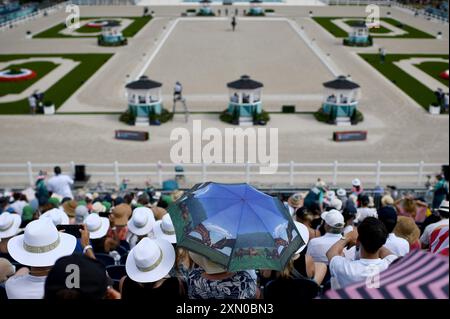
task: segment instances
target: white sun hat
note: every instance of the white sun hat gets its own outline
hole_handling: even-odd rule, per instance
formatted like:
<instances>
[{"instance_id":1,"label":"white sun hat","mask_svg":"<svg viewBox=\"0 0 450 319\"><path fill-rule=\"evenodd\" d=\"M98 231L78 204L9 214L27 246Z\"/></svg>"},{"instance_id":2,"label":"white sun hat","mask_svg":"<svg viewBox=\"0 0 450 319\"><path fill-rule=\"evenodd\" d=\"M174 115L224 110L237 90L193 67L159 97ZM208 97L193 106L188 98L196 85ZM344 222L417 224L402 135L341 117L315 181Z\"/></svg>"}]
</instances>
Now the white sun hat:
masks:
<instances>
[{"instance_id":1,"label":"white sun hat","mask_svg":"<svg viewBox=\"0 0 450 319\"><path fill-rule=\"evenodd\" d=\"M69 218L67 214L62 210L57 208L54 208L42 214L40 218L50 218L55 226L60 225L65 225L69 224Z\"/></svg>"},{"instance_id":2,"label":"white sun hat","mask_svg":"<svg viewBox=\"0 0 450 319\"><path fill-rule=\"evenodd\" d=\"M131 219L127 222L128 229L130 232L138 236L143 236L148 234L154 229L155 223L155 218L153 213L151 209L146 207L139 207L133 210Z\"/></svg>"},{"instance_id":3,"label":"white sun hat","mask_svg":"<svg viewBox=\"0 0 450 319\"><path fill-rule=\"evenodd\" d=\"M21 218L18 214L5 213L7 212L0 214L0 238L9 238L14 236L19 232L21 223Z\"/></svg>"},{"instance_id":4,"label":"white sun hat","mask_svg":"<svg viewBox=\"0 0 450 319\"><path fill-rule=\"evenodd\" d=\"M89 235L90 239L98 239L104 237L107 233L109 229L110 223L108 218L102 217L95 213L92 213L86 217L85 222L88 232L89 230Z\"/></svg>"},{"instance_id":5,"label":"white sun hat","mask_svg":"<svg viewBox=\"0 0 450 319\"><path fill-rule=\"evenodd\" d=\"M345 197L347 194L345 189L341 188L339 189L338 189L336 193L337 193L337 196L341 197Z\"/></svg>"},{"instance_id":6,"label":"white sun hat","mask_svg":"<svg viewBox=\"0 0 450 319\"><path fill-rule=\"evenodd\" d=\"M305 248L307 245L309 241L309 232L307 227L303 224L299 222L295 221L294 222L296 227L300 234L300 235L304 242L304 244L297 250L296 254L298 254L302 252Z\"/></svg>"},{"instance_id":7,"label":"white sun hat","mask_svg":"<svg viewBox=\"0 0 450 319\"><path fill-rule=\"evenodd\" d=\"M326 192L326 197L328 201L329 201L333 200L336 196L336 195L335 191L331 190Z\"/></svg>"},{"instance_id":8,"label":"white sun hat","mask_svg":"<svg viewBox=\"0 0 450 319\"><path fill-rule=\"evenodd\" d=\"M360 179L356 178L354 180L353 178L352 185L356 187L361 186L361 182Z\"/></svg>"},{"instance_id":9,"label":"white sun hat","mask_svg":"<svg viewBox=\"0 0 450 319\"><path fill-rule=\"evenodd\" d=\"M162 220L157 221L154 228L154 232L157 238L165 239L166 240L173 244L176 244L177 242L175 229L171 218L169 214L167 214L163 216Z\"/></svg>"},{"instance_id":10,"label":"white sun hat","mask_svg":"<svg viewBox=\"0 0 450 319\"><path fill-rule=\"evenodd\" d=\"M136 282L142 283L155 282L165 277L173 267L175 262L175 250L170 242L163 239L152 239L145 237L131 250L126 261L126 272L130 279Z\"/></svg>"},{"instance_id":11,"label":"white sun hat","mask_svg":"<svg viewBox=\"0 0 450 319\"><path fill-rule=\"evenodd\" d=\"M45 218L30 222L26 227L23 235L19 235L10 239L8 243L8 250L12 258L21 264L33 267L47 267L52 266L59 258L70 255L74 252L76 245L76 239L74 236L58 231L50 219Z\"/></svg>"}]
</instances>

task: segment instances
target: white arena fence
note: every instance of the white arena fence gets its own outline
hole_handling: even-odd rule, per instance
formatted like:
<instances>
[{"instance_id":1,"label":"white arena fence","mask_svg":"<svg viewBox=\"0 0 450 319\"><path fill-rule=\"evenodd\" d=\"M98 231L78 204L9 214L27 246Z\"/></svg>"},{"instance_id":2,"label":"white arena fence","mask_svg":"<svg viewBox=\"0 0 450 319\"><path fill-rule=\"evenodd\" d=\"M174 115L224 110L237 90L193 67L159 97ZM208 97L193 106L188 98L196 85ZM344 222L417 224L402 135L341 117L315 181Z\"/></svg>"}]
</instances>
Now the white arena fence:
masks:
<instances>
[{"instance_id":1,"label":"white arena fence","mask_svg":"<svg viewBox=\"0 0 450 319\"><path fill-rule=\"evenodd\" d=\"M352 179L357 177L363 180L366 187L393 185L400 187L423 187L429 175L433 176L442 171L442 163L384 163L380 162L368 163L344 163L335 161L327 163L299 163L293 162L279 164L277 173L269 175L260 175L261 164L184 164L180 165L169 163L121 163L117 162L105 163L33 163L29 162L20 164L0 164L0 188L33 186L39 170L46 170L51 175L54 166L60 166L65 173L74 175L77 164L84 165L86 174L89 178L89 182L86 186L100 184L119 186L124 179L129 179L129 185L143 186L145 182L149 181L154 185L162 186L165 180L177 179L182 187L202 182L211 181L229 183L250 183L260 187L280 188L291 187L308 187L320 177L331 185L344 187L350 185ZM177 165L183 167L183 172L176 172Z\"/></svg>"},{"instance_id":2,"label":"white arena fence","mask_svg":"<svg viewBox=\"0 0 450 319\"><path fill-rule=\"evenodd\" d=\"M67 2L62 2L46 8L40 9L30 14L25 16L19 17L15 19L0 23L0 32L5 31L20 24L22 24L35 19L58 12L60 10L65 9L66 6L72 2L70 1L65 1Z\"/></svg>"}]
</instances>

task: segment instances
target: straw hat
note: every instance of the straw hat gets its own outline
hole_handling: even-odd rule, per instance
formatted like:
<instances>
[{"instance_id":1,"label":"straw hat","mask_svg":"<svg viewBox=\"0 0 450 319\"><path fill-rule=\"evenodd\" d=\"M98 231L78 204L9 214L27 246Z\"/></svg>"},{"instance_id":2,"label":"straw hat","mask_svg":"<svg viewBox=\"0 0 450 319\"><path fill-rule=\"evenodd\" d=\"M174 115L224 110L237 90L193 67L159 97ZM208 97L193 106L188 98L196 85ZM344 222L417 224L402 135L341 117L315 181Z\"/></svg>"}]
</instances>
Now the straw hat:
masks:
<instances>
[{"instance_id":1,"label":"straw hat","mask_svg":"<svg viewBox=\"0 0 450 319\"><path fill-rule=\"evenodd\" d=\"M118 226L126 225L130 216L132 215L132 211L131 207L127 204L120 204L113 209L112 213L114 217L115 221L115 224Z\"/></svg>"},{"instance_id":2,"label":"straw hat","mask_svg":"<svg viewBox=\"0 0 450 319\"><path fill-rule=\"evenodd\" d=\"M175 191L171 194L171 195L173 202L175 202L182 197L183 197L184 193L183 191L179 190Z\"/></svg>"},{"instance_id":3,"label":"straw hat","mask_svg":"<svg viewBox=\"0 0 450 319\"><path fill-rule=\"evenodd\" d=\"M16 214L7 213L3 213L1 214L0 215L0 238L9 238L15 236L19 231L21 223L21 218L20 216Z\"/></svg>"},{"instance_id":4,"label":"straw hat","mask_svg":"<svg viewBox=\"0 0 450 319\"><path fill-rule=\"evenodd\" d=\"M388 195L383 196L381 200L382 206L392 206L396 203L395 202L391 195L388 194Z\"/></svg>"},{"instance_id":5,"label":"straw hat","mask_svg":"<svg viewBox=\"0 0 450 319\"><path fill-rule=\"evenodd\" d=\"M153 212L156 220L161 220L167 213L167 211L163 208L155 206L153 206L152 209Z\"/></svg>"},{"instance_id":6,"label":"straw hat","mask_svg":"<svg viewBox=\"0 0 450 319\"><path fill-rule=\"evenodd\" d=\"M304 198L303 194L299 193L297 193L293 195L288 199L288 205L294 208L298 208L302 207L304 202Z\"/></svg>"},{"instance_id":7,"label":"straw hat","mask_svg":"<svg viewBox=\"0 0 450 319\"><path fill-rule=\"evenodd\" d=\"M135 235L142 236L146 235L150 233L154 227L155 223L155 219L153 213L149 208L145 207L141 207L134 209L131 219L127 222L128 230Z\"/></svg>"},{"instance_id":8,"label":"straw hat","mask_svg":"<svg viewBox=\"0 0 450 319\"><path fill-rule=\"evenodd\" d=\"M92 206L92 212L97 213L102 213L106 212L106 207L100 202L95 202Z\"/></svg>"},{"instance_id":9,"label":"straw hat","mask_svg":"<svg viewBox=\"0 0 450 319\"><path fill-rule=\"evenodd\" d=\"M201 267L206 273L212 275L227 272L227 269L222 266L211 261L207 258L205 257L192 252L189 252L189 254L194 263Z\"/></svg>"},{"instance_id":10,"label":"straw hat","mask_svg":"<svg viewBox=\"0 0 450 319\"><path fill-rule=\"evenodd\" d=\"M90 239L96 239L104 237L107 233L109 229L110 223L108 218L102 217L101 217L97 214L93 213L86 217L85 222L88 232L89 230L89 235Z\"/></svg>"},{"instance_id":11,"label":"straw hat","mask_svg":"<svg viewBox=\"0 0 450 319\"><path fill-rule=\"evenodd\" d=\"M163 216L162 220L157 221L154 228L154 232L157 238L165 239L166 240L173 244L176 244L177 242L175 229L171 218L169 214L167 214Z\"/></svg>"},{"instance_id":12,"label":"straw hat","mask_svg":"<svg viewBox=\"0 0 450 319\"><path fill-rule=\"evenodd\" d=\"M142 283L155 282L165 277L173 267L175 262L175 251L171 243L162 239L152 239L145 237L131 250L126 261L126 272L129 278L130 278L134 281Z\"/></svg>"},{"instance_id":13,"label":"straw hat","mask_svg":"<svg viewBox=\"0 0 450 319\"><path fill-rule=\"evenodd\" d=\"M44 213L40 218L50 218L55 226L60 225L65 225L69 224L69 218L67 214L62 210L58 208L54 208Z\"/></svg>"},{"instance_id":14,"label":"straw hat","mask_svg":"<svg viewBox=\"0 0 450 319\"><path fill-rule=\"evenodd\" d=\"M71 200L66 202L61 206L66 214L70 217L75 217L76 215L75 211L77 207L77 202L73 200Z\"/></svg>"},{"instance_id":15,"label":"straw hat","mask_svg":"<svg viewBox=\"0 0 450 319\"><path fill-rule=\"evenodd\" d=\"M64 256L71 255L75 249L76 245L76 239L74 236L60 232L56 228L50 219L45 218L30 222L25 229L24 234L11 238L8 242L8 250L12 258L21 264L33 267L44 267L53 266L58 259Z\"/></svg>"},{"instance_id":16,"label":"straw hat","mask_svg":"<svg viewBox=\"0 0 450 319\"><path fill-rule=\"evenodd\" d=\"M297 251L296 254L298 254L302 252L306 247L309 241L309 231L307 227L301 223L296 221L294 221L296 227L299 232L302 239L303 239L304 243Z\"/></svg>"}]
</instances>

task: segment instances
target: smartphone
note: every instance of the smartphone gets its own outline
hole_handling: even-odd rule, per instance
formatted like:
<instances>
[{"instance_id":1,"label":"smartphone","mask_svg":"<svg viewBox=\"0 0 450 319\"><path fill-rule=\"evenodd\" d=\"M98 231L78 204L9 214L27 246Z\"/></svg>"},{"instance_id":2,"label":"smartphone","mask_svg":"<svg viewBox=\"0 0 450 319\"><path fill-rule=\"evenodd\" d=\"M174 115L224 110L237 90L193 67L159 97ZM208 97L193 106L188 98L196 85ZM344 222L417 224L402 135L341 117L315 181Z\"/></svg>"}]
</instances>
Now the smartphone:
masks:
<instances>
[{"instance_id":1,"label":"smartphone","mask_svg":"<svg viewBox=\"0 0 450 319\"><path fill-rule=\"evenodd\" d=\"M84 229L83 228L83 225L58 225L56 226L58 230L59 231L64 230L64 233L72 235L77 238L81 238L81 234L80 230Z\"/></svg>"},{"instance_id":2,"label":"smartphone","mask_svg":"<svg viewBox=\"0 0 450 319\"><path fill-rule=\"evenodd\" d=\"M102 217L109 218L110 213L106 212L102 212L98 214L100 215L98 216Z\"/></svg>"}]
</instances>

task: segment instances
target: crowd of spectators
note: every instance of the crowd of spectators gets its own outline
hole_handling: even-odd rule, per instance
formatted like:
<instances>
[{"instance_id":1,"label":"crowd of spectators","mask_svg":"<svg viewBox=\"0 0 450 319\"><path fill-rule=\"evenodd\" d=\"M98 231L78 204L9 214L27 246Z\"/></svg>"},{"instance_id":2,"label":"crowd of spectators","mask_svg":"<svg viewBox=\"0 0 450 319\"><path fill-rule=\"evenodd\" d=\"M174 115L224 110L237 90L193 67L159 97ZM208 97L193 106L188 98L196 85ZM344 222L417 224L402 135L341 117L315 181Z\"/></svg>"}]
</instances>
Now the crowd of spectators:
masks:
<instances>
[{"instance_id":1,"label":"crowd of spectators","mask_svg":"<svg viewBox=\"0 0 450 319\"><path fill-rule=\"evenodd\" d=\"M0 198L0 299L128 299L169 298L173 300L194 299L209 299L306 298L320 297L325 290L342 288L371 277L385 270L396 260L408 254L411 250L424 249L434 254L448 255L448 182L438 175L432 203L409 194L401 196L392 192L378 192L378 199L368 195L360 179L355 179L347 189L333 190L321 179L309 191L296 193L283 200L304 242L282 271L260 269L232 272L204 257L177 246L177 239L173 223L166 209L184 195L182 190L165 195L150 188L135 191L123 190L113 193L90 193L83 190L72 191L73 180L56 167L50 179L45 172L40 172L33 193L4 193ZM442 236L446 236L447 246L442 245Z\"/></svg>"}]
</instances>

